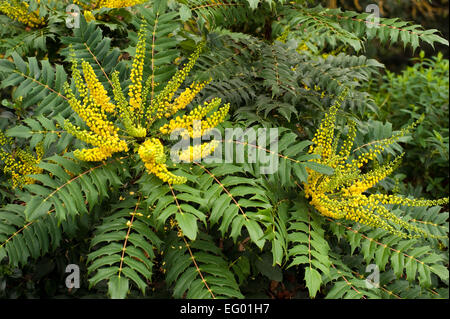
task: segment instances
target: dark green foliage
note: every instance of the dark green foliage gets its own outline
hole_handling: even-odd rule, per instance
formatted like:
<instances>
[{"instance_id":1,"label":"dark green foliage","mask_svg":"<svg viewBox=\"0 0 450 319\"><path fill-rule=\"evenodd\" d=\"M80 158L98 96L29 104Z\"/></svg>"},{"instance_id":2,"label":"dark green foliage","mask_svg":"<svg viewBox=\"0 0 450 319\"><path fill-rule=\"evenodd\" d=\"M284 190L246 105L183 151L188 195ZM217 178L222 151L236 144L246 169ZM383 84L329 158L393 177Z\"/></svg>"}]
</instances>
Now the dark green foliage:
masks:
<instances>
[{"instance_id":1,"label":"dark green foliage","mask_svg":"<svg viewBox=\"0 0 450 319\"><path fill-rule=\"evenodd\" d=\"M435 198L448 194L448 173L449 127L448 119L449 113L449 100L448 89L449 83L448 60L443 58L441 54L431 58L425 58L423 51L418 59L414 59L415 64L398 75L388 71L381 81L381 85L374 81L371 87L380 109L378 114L379 120L392 122L395 127L399 129L399 123L404 123L425 114L425 121L414 133L405 148L406 152L404 169L402 173L409 172L408 177L415 185L424 183L428 186L423 189Z\"/></svg>"}]
</instances>

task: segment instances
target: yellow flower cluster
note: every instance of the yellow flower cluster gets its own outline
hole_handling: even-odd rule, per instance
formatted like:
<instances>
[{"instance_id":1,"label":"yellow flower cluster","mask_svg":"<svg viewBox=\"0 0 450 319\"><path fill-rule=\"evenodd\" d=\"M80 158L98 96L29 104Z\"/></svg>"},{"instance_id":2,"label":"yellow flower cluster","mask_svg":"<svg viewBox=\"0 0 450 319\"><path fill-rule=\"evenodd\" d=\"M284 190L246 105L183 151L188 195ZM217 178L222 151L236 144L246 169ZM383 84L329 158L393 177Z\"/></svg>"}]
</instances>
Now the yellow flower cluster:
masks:
<instances>
[{"instance_id":1,"label":"yellow flower cluster","mask_svg":"<svg viewBox=\"0 0 450 319\"><path fill-rule=\"evenodd\" d=\"M110 157L116 152L127 151L128 147L125 141L120 139L118 135L118 129L107 117L106 112L115 112L115 106L111 103L103 86L99 81L92 68L87 62L83 61L82 64L85 83L78 69L76 59L72 59L72 76L82 101L78 100L68 84L69 83L65 83L65 89L70 107L75 111L92 131L87 131L75 126L67 120L65 122L65 130L79 139L96 147L91 149L75 150L74 155L81 160L86 161L100 161Z\"/></svg>"},{"instance_id":2,"label":"yellow flower cluster","mask_svg":"<svg viewBox=\"0 0 450 319\"><path fill-rule=\"evenodd\" d=\"M148 172L154 174L163 181L172 184L181 184L186 182L186 178L181 176L174 175L173 173L169 172L165 163L166 161L166 157L164 153L164 147L159 139L155 138L149 138L139 146L138 153L144 163L146 168Z\"/></svg>"},{"instance_id":3,"label":"yellow flower cluster","mask_svg":"<svg viewBox=\"0 0 450 319\"><path fill-rule=\"evenodd\" d=\"M194 82L187 88L176 98L172 104L166 103L166 113L168 117L173 115L180 110L184 109L205 86L210 83L211 80L201 82Z\"/></svg>"},{"instance_id":4,"label":"yellow flower cluster","mask_svg":"<svg viewBox=\"0 0 450 319\"><path fill-rule=\"evenodd\" d=\"M76 97L67 84L65 87L70 106L84 121L91 131L84 130L75 126L66 119L65 126L66 131L79 139L97 147L90 149L75 150L74 155L79 159L85 161L100 161L111 157L114 153L122 151L128 151L128 147L125 141L120 139L118 135L118 129L107 119L106 115L99 105L97 105L92 97L85 97L83 105Z\"/></svg>"},{"instance_id":5,"label":"yellow flower cluster","mask_svg":"<svg viewBox=\"0 0 450 319\"><path fill-rule=\"evenodd\" d=\"M179 135L184 138L188 137L194 138L198 138L204 135L213 128L223 121L228 113L230 107L229 103L224 105L204 120L201 119L221 103L221 98L214 98L209 102L205 102L203 106L198 106L188 113L181 117L177 117L161 127L160 128L160 132L164 134L169 134L177 130L181 130Z\"/></svg>"},{"instance_id":6,"label":"yellow flower cluster","mask_svg":"<svg viewBox=\"0 0 450 319\"><path fill-rule=\"evenodd\" d=\"M78 92L78 98L71 90L67 82L65 87L69 104L91 130L84 130L67 121L65 123L66 130L79 139L96 147L89 149L77 150L73 153L77 158L87 161L97 161L105 159L120 151L128 151L128 144L119 138L118 132L119 128L106 115L118 115L128 136L140 139L145 138L150 131L155 120L170 117L186 107L195 97L211 80L200 82L194 82L173 100L175 94L197 60L203 45L198 46L183 69L177 71L161 92L147 104L147 95L153 87L152 77L148 77L143 87L144 61L146 50L145 23L138 34L138 41L130 75L131 84L128 91L129 100L125 97L117 71L112 73L110 81L114 98L114 103L109 97L107 91L99 80L89 63L82 61L83 76L77 66L77 60L73 57L72 64L72 77ZM224 120L230 108L229 103L214 111L221 104L221 100L217 98L196 107L187 114L180 116L159 127L159 132L163 134L170 134L176 129L186 129L185 137L199 138ZM180 184L186 181L185 177L175 175L168 170L163 144L159 139L152 137L139 144L135 140L130 143L138 148L138 153L150 174L154 174L163 181L172 184ZM178 154L182 159L187 161L200 159L209 155L217 146L217 142L208 143L185 150ZM148 128L143 127L143 123L147 123Z\"/></svg>"},{"instance_id":7,"label":"yellow flower cluster","mask_svg":"<svg viewBox=\"0 0 450 319\"><path fill-rule=\"evenodd\" d=\"M87 10L85 10L83 14L86 21L88 22L95 21L96 19L94 15L91 11Z\"/></svg>"},{"instance_id":8,"label":"yellow flower cluster","mask_svg":"<svg viewBox=\"0 0 450 319\"><path fill-rule=\"evenodd\" d=\"M0 0L0 11L6 15L10 18L26 25L32 28L36 28L45 24L45 20L43 17L39 17L39 10L32 12L29 11L29 6L26 2L17 0L10 0L6 1L4 0Z\"/></svg>"},{"instance_id":9,"label":"yellow flower cluster","mask_svg":"<svg viewBox=\"0 0 450 319\"><path fill-rule=\"evenodd\" d=\"M109 98L105 89L98 79L91 65L87 61L82 61L82 67L87 87L91 96L96 104L99 105L104 112L112 113L115 112L115 105L111 103Z\"/></svg>"},{"instance_id":10,"label":"yellow flower cluster","mask_svg":"<svg viewBox=\"0 0 450 319\"><path fill-rule=\"evenodd\" d=\"M227 103L220 108L211 115L204 120L201 121L201 127L197 130L195 129L195 125L191 135L192 138L197 138L202 136L207 133L212 129L216 127L219 124L223 122L230 109L230 105L231 104Z\"/></svg>"},{"instance_id":11,"label":"yellow flower cluster","mask_svg":"<svg viewBox=\"0 0 450 319\"><path fill-rule=\"evenodd\" d=\"M187 64L182 69L177 71L161 92L152 100L147 112L146 117L150 120L149 124L153 123L153 120L171 117L179 111L184 109L194 98L211 80L193 83L176 97L173 102L171 102L175 94L193 67L199 55L204 44L202 42L190 56ZM223 106L202 121L205 116L219 106L221 102L221 98L215 98L210 101L196 107L186 114L182 116L178 116L167 123L158 128L162 134L170 134L176 130L181 129L180 135L184 138L200 138L223 121L229 110L230 106L229 103ZM195 161L205 157L212 153L218 144L217 140L212 142L194 146L182 151L177 154L179 160L186 161ZM172 174L168 175L168 173L166 165L156 165L154 162L143 159L149 172L170 183L184 183L186 179ZM139 153L140 154L144 152L143 148Z\"/></svg>"},{"instance_id":12,"label":"yellow flower cluster","mask_svg":"<svg viewBox=\"0 0 450 319\"><path fill-rule=\"evenodd\" d=\"M130 7L139 4L143 3L148 0L98 0L97 3L96 7L99 8L117 8Z\"/></svg>"},{"instance_id":13,"label":"yellow flower cluster","mask_svg":"<svg viewBox=\"0 0 450 319\"><path fill-rule=\"evenodd\" d=\"M187 149L180 152L178 155L179 160L187 162L190 162L197 161L210 155L220 143L219 141L213 140L213 141L197 145L191 146Z\"/></svg>"},{"instance_id":14,"label":"yellow flower cluster","mask_svg":"<svg viewBox=\"0 0 450 319\"><path fill-rule=\"evenodd\" d=\"M119 111L120 117L124 125L126 131L129 135L133 137L142 138L146 136L147 132L145 128L140 125L140 120L139 116L131 110L127 101L124 95L120 84L119 75L116 70L112 75L112 82L114 97L118 107Z\"/></svg>"},{"instance_id":15,"label":"yellow flower cluster","mask_svg":"<svg viewBox=\"0 0 450 319\"><path fill-rule=\"evenodd\" d=\"M73 3L81 6L85 9L89 8L90 9L111 8L111 9L116 8L120 8L129 7L146 2L148 0L94 0L90 1L82 0L74 0Z\"/></svg>"},{"instance_id":16,"label":"yellow flower cluster","mask_svg":"<svg viewBox=\"0 0 450 319\"><path fill-rule=\"evenodd\" d=\"M399 165L402 155L398 156L394 160L377 167L363 174L360 169L371 160L375 160L385 147L395 142L416 126L423 118L402 130L397 134L387 139L371 143L372 149L352 159L351 152L356 134L356 125L351 123L346 139L341 145L339 152L337 152L339 137L334 134L337 112L346 94L345 90L335 101L323 119L313 139L313 143L310 147L309 153L320 155L320 158L311 161L332 167L335 172L331 175L325 175L307 168L308 174L308 181L304 184L305 196L310 199L310 204L316 208L322 215L338 219L343 218L373 227L381 228L403 238L430 237L437 237L422 229L405 221L388 210L385 205L392 204L406 206L429 206L446 204L450 200L446 198L436 200L410 199L395 195L375 194L365 194L365 192L387 176ZM400 231L394 225L400 226Z\"/></svg>"},{"instance_id":17,"label":"yellow flower cluster","mask_svg":"<svg viewBox=\"0 0 450 319\"><path fill-rule=\"evenodd\" d=\"M65 88L70 106L84 121L91 131L83 130L67 121L65 123L65 127L68 132L79 139L96 147L91 149L75 150L74 155L81 160L88 161L99 161L111 157L114 153L122 151L128 151L127 143L119 138L118 132L119 128L114 125L107 117L107 113L116 114L118 109L119 116L124 124L126 132L131 136L141 138L146 136L146 129L140 126L140 116L128 103L123 93L117 71L112 74L112 87L115 101L118 105L113 104L104 87L97 77L91 65L87 61L82 61L83 78L80 71L77 66L77 60L72 53L72 76L79 95L79 100L75 95L67 84ZM137 54L133 60L133 64L131 72L132 82L133 83L130 87L130 95L131 101L138 101L140 98L140 90L137 88L142 80L143 61L143 57L145 53L145 38L143 35L139 37ZM142 34L145 27L143 24L140 34Z\"/></svg>"},{"instance_id":18,"label":"yellow flower cluster","mask_svg":"<svg viewBox=\"0 0 450 319\"><path fill-rule=\"evenodd\" d=\"M132 83L129 87L129 93L130 101L129 101L131 112L137 112L141 114L142 110L142 86L143 70L145 54L146 43L145 38L145 24L143 24L138 34L138 42L136 48L136 52L135 56L133 60L132 68L130 76L130 79Z\"/></svg>"},{"instance_id":19,"label":"yellow flower cluster","mask_svg":"<svg viewBox=\"0 0 450 319\"><path fill-rule=\"evenodd\" d=\"M42 172L42 169L37 166L40 162L43 156L44 151L41 143L36 146L36 158L32 153L19 148L11 151L7 151L3 148L7 147L5 146L12 147L12 139L5 136L3 132L0 131L0 159L3 163L3 173L11 175L11 180L12 188L21 187L26 184L31 184L36 181L28 175L34 174L38 174Z\"/></svg>"}]
</instances>

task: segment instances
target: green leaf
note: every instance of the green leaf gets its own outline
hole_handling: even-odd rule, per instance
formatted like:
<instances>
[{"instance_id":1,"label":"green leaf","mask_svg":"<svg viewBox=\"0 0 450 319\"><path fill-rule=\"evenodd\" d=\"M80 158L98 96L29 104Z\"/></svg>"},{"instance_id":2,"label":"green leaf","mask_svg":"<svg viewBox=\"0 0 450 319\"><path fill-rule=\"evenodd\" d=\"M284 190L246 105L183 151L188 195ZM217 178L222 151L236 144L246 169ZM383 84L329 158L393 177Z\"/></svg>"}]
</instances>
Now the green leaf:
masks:
<instances>
[{"instance_id":1,"label":"green leaf","mask_svg":"<svg viewBox=\"0 0 450 319\"><path fill-rule=\"evenodd\" d=\"M167 0L155 0L153 3L153 10L154 14L163 14L165 11L167 7Z\"/></svg>"},{"instance_id":2,"label":"green leaf","mask_svg":"<svg viewBox=\"0 0 450 319\"><path fill-rule=\"evenodd\" d=\"M263 248L265 241L263 238L264 234L263 231L260 226L255 220L247 219L244 223L249 233L251 240L261 249Z\"/></svg>"},{"instance_id":3,"label":"green leaf","mask_svg":"<svg viewBox=\"0 0 450 319\"><path fill-rule=\"evenodd\" d=\"M28 138L32 136L31 129L25 126L19 125L6 130L6 135L12 137Z\"/></svg>"},{"instance_id":4,"label":"green leaf","mask_svg":"<svg viewBox=\"0 0 450 319\"><path fill-rule=\"evenodd\" d=\"M13 52L11 55L13 59L15 64L16 64L18 70L22 73L26 73L27 71L27 65L17 52Z\"/></svg>"},{"instance_id":5,"label":"green leaf","mask_svg":"<svg viewBox=\"0 0 450 319\"><path fill-rule=\"evenodd\" d=\"M32 198L32 199L27 205L24 212L27 221L35 220L36 219L47 214L52 204L48 201L43 200L40 196L36 196Z\"/></svg>"},{"instance_id":6,"label":"green leaf","mask_svg":"<svg viewBox=\"0 0 450 319\"><path fill-rule=\"evenodd\" d=\"M129 267L124 267L122 270L123 274L127 276L128 278L132 279L134 283L138 286L142 293L145 294L145 290L147 286L146 282L145 282L142 280L134 269Z\"/></svg>"},{"instance_id":7,"label":"green leaf","mask_svg":"<svg viewBox=\"0 0 450 319\"><path fill-rule=\"evenodd\" d=\"M331 175L334 173L334 169L328 166L314 162L308 161L309 162L305 162L305 165L311 169L319 173L326 175Z\"/></svg>"},{"instance_id":8,"label":"green leaf","mask_svg":"<svg viewBox=\"0 0 450 319\"><path fill-rule=\"evenodd\" d=\"M431 265L430 270L437 275L443 280L448 280L449 278L449 272L448 268L444 266L439 264L436 264L432 266Z\"/></svg>"},{"instance_id":9,"label":"green leaf","mask_svg":"<svg viewBox=\"0 0 450 319\"><path fill-rule=\"evenodd\" d=\"M406 270L407 279L411 282L415 280L417 269L417 262L411 258L408 258L408 259L405 266Z\"/></svg>"},{"instance_id":10,"label":"green leaf","mask_svg":"<svg viewBox=\"0 0 450 319\"><path fill-rule=\"evenodd\" d=\"M298 177L301 182L307 182L307 178L308 176L307 172L303 163L301 163L299 164L294 166L294 172L297 177Z\"/></svg>"},{"instance_id":11,"label":"green leaf","mask_svg":"<svg viewBox=\"0 0 450 319\"><path fill-rule=\"evenodd\" d=\"M0 247L0 260L2 260L5 256L6 258L6 251L4 247Z\"/></svg>"},{"instance_id":12,"label":"green leaf","mask_svg":"<svg viewBox=\"0 0 450 319\"><path fill-rule=\"evenodd\" d=\"M111 298L114 299L124 299L126 296L128 292L129 287L129 283L128 279L124 277L114 276L109 280L108 285L108 292Z\"/></svg>"},{"instance_id":13,"label":"green leaf","mask_svg":"<svg viewBox=\"0 0 450 319\"><path fill-rule=\"evenodd\" d=\"M192 13L190 9L187 5L183 4L180 7L179 11L180 17L183 22L185 22L191 18L192 17Z\"/></svg>"},{"instance_id":14,"label":"green leaf","mask_svg":"<svg viewBox=\"0 0 450 319\"><path fill-rule=\"evenodd\" d=\"M280 282L283 280L283 275L281 270L279 266L278 265L274 266L273 265L273 261L270 255L266 254L265 254L262 259L258 259L255 263L256 266L261 273L263 275L272 280Z\"/></svg>"},{"instance_id":15,"label":"green leaf","mask_svg":"<svg viewBox=\"0 0 450 319\"><path fill-rule=\"evenodd\" d=\"M307 287L309 291L309 295L314 298L316 296L317 292L319 289L322 282L322 278L319 272L313 268L309 267L308 266L305 270L305 275L306 287Z\"/></svg>"},{"instance_id":16,"label":"green leaf","mask_svg":"<svg viewBox=\"0 0 450 319\"><path fill-rule=\"evenodd\" d=\"M186 235L189 239L194 240L195 240L198 231L197 218L193 215L189 213L177 213L176 216L176 220L178 223L184 235Z\"/></svg>"}]
</instances>

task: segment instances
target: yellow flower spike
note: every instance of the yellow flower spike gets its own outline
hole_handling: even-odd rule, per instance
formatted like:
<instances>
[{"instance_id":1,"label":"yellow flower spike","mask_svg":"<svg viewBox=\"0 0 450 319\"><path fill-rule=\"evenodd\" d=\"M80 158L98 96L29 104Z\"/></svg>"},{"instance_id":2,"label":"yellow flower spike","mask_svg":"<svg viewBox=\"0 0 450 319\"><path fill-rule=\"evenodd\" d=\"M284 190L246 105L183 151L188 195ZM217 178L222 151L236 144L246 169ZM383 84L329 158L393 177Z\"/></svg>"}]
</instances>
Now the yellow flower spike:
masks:
<instances>
[{"instance_id":1,"label":"yellow flower spike","mask_svg":"<svg viewBox=\"0 0 450 319\"><path fill-rule=\"evenodd\" d=\"M151 138L145 141L139 148L138 152L141 158L144 162L153 162L159 164L165 163L166 159L164 152L164 148L160 140L156 138Z\"/></svg>"},{"instance_id":2,"label":"yellow flower spike","mask_svg":"<svg viewBox=\"0 0 450 319\"><path fill-rule=\"evenodd\" d=\"M145 54L146 43L145 32L146 25L142 23L140 30L138 34L138 42L136 48L136 54L133 60L131 73L130 77L132 84L129 88L130 106L132 112L142 112L142 84L143 70Z\"/></svg>"},{"instance_id":3,"label":"yellow flower spike","mask_svg":"<svg viewBox=\"0 0 450 319\"><path fill-rule=\"evenodd\" d=\"M67 119L65 122L65 128L67 132L79 139L89 144L107 149L111 152L117 152L123 150L127 150L127 147L125 141L120 140L117 135L106 135L102 136L97 134L93 132L90 132L86 130L81 130L80 128L76 127L71 123Z\"/></svg>"},{"instance_id":4,"label":"yellow flower spike","mask_svg":"<svg viewBox=\"0 0 450 319\"><path fill-rule=\"evenodd\" d=\"M71 134L95 148L76 150L73 154L82 161L99 161L111 157L115 153L128 150L128 146L125 140L121 140L118 133L119 129L108 117L106 113L119 116L124 124L126 132L132 137L142 138L146 136L147 132L140 124L142 112L135 110L125 98L119 80L118 72L113 72L111 83L118 112L116 112L116 105L112 103L103 84L99 81L91 65L87 61L82 61L83 78L78 67L78 62L72 49L71 55L72 59L72 77L79 94L78 99L67 82L64 86L69 105L85 123L89 130L84 130L67 121L65 123L65 129ZM142 80L143 68L143 58L145 54L145 43L144 32L141 31L140 39L133 65L131 77L133 83L130 87L131 102L136 106L141 104L140 99L141 90L140 84ZM145 30L145 24L140 29Z\"/></svg>"},{"instance_id":5,"label":"yellow flower spike","mask_svg":"<svg viewBox=\"0 0 450 319\"><path fill-rule=\"evenodd\" d=\"M180 152L178 156L179 160L187 162L190 162L197 161L210 155L220 143L219 141L213 141L193 146L189 146L189 148Z\"/></svg>"},{"instance_id":6,"label":"yellow flower spike","mask_svg":"<svg viewBox=\"0 0 450 319\"><path fill-rule=\"evenodd\" d=\"M340 150L339 155L341 159L339 163L341 165L345 163L345 159L349 156L354 143L354 140L356 136L356 132L357 128L356 129L356 124L354 121L350 121L350 125L349 130L347 137L347 138L343 143Z\"/></svg>"},{"instance_id":7,"label":"yellow flower spike","mask_svg":"<svg viewBox=\"0 0 450 319\"><path fill-rule=\"evenodd\" d=\"M119 139L118 130L113 123L108 120L104 112L104 109L96 103L100 98L104 99L103 92L99 91L95 83L90 77L89 72L89 68L85 66L86 76L86 82L90 83L89 96L84 83L80 83L79 91L81 90L85 96L82 103L77 99L67 83L65 83L65 89L69 104L74 111L75 111L91 130L91 132L82 130L66 120L65 123L65 128L69 133L81 140L98 147L90 149L75 150L74 154L77 158L83 161L100 161L110 157L117 152L124 151L128 151L128 147L125 141ZM80 80L77 76L74 81ZM92 97L93 93L96 97Z\"/></svg>"},{"instance_id":8,"label":"yellow flower spike","mask_svg":"<svg viewBox=\"0 0 450 319\"><path fill-rule=\"evenodd\" d=\"M203 41L197 46L195 51L190 55L188 62L183 69L177 71L175 74L164 88L161 93L158 94L151 104L147 111L147 118L151 120L154 116L157 120L169 114L167 117L171 115L170 114L169 103L180 86L195 64L204 45Z\"/></svg>"},{"instance_id":9,"label":"yellow flower spike","mask_svg":"<svg viewBox=\"0 0 450 319\"><path fill-rule=\"evenodd\" d=\"M313 139L313 143L310 148L310 153L316 153L320 148L320 154L323 159L328 159L332 152L333 137L336 118L337 111L340 107L347 94L348 90L346 88L338 97L330 108L329 112L325 114L325 118L321 122L318 132Z\"/></svg>"},{"instance_id":10,"label":"yellow flower spike","mask_svg":"<svg viewBox=\"0 0 450 319\"><path fill-rule=\"evenodd\" d=\"M29 6L27 2L16 0L10 0L6 1L4 0L0 0L0 11L6 15L11 19L19 22L26 25L31 28L37 28L41 26L45 25L45 20L43 17L39 17L39 10L32 12L29 11Z\"/></svg>"},{"instance_id":11,"label":"yellow flower spike","mask_svg":"<svg viewBox=\"0 0 450 319\"><path fill-rule=\"evenodd\" d=\"M166 159L164 152L164 148L160 140L156 138L151 138L142 143L138 150L138 153L144 163L147 170L150 174L154 174L163 181L172 184L181 184L186 182L186 178L181 176L174 175L173 173L169 172L165 163Z\"/></svg>"},{"instance_id":12,"label":"yellow flower spike","mask_svg":"<svg viewBox=\"0 0 450 319\"><path fill-rule=\"evenodd\" d=\"M148 0L89 0L74 0L73 3L81 6L85 9L96 9L107 8L114 9L127 7L131 7L135 5L143 3Z\"/></svg>"},{"instance_id":13,"label":"yellow flower spike","mask_svg":"<svg viewBox=\"0 0 450 319\"><path fill-rule=\"evenodd\" d=\"M36 157L31 152L20 149L6 150L3 148L11 148L13 142L11 138L5 136L1 130L0 133L0 161L3 162L2 167L3 172L8 175L12 175L10 181L13 189L17 187L22 188L23 185L32 184L36 181L28 175L39 174L43 171L37 166L41 161L44 151L41 143L36 146Z\"/></svg>"},{"instance_id":14,"label":"yellow flower spike","mask_svg":"<svg viewBox=\"0 0 450 319\"><path fill-rule=\"evenodd\" d=\"M95 21L96 20L95 17L91 11L87 10L84 11L84 16L87 22Z\"/></svg>"},{"instance_id":15,"label":"yellow flower spike","mask_svg":"<svg viewBox=\"0 0 450 319\"><path fill-rule=\"evenodd\" d=\"M126 99L122 91L117 70L112 74L111 81L112 79L114 97L119 111L119 115L124 125L126 132L131 136L139 138L145 137L147 133L146 129L142 127L138 122L138 118L135 113L132 112Z\"/></svg>"},{"instance_id":16,"label":"yellow flower spike","mask_svg":"<svg viewBox=\"0 0 450 319\"><path fill-rule=\"evenodd\" d=\"M201 122L201 130L202 131L198 132L193 131L191 135L192 138L197 138L202 136L209 132L209 130L210 130L214 128L219 124L223 122L230 109L230 104L225 104L218 110Z\"/></svg>"},{"instance_id":17,"label":"yellow flower spike","mask_svg":"<svg viewBox=\"0 0 450 319\"><path fill-rule=\"evenodd\" d=\"M111 113L115 112L115 105L111 103L106 91L104 87L98 79L91 65L87 61L82 60L82 67L85 80L91 97L92 97L96 104L100 106L102 110L106 112Z\"/></svg>"},{"instance_id":18,"label":"yellow flower spike","mask_svg":"<svg viewBox=\"0 0 450 319\"><path fill-rule=\"evenodd\" d=\"M403 153L392 161L372 170L365 174L361 174L357 175L354 179L348 179L342 183L342 191L347 194L360 194L364 192L368 189L374 186L380 181L389 175L399 166ZM345 187L346 184L349 187Z\"/></svg>"},{"instance_id":19,"label":"yellow flower spike","mask_svg":"<svg viewBox=\"0 0 450 319\"><path fill-rule=\"evenodd\" d=\"M108 136L112 135L117 134L117 128L115 128L114 124L107 120L106 115L97 108L95 103L91 97L87 97L83 105L75 96L68 85L65 85L66 93L68 100L70 106L91 129L92 131L101 136Z\"/></svg>"},{"instance_id":20,"label":"yellow flower spike","mask_svg":"<svg viewBox=\"0 0 450 319\"><path fill-rule=\"evenodd\" d=\"M178 129L185 129L189 132L189 136L193 137L193 126L195 121L201 121L210 111L219 106L221 102L221 98L215 98L208 102L204 102L203 106L199 105L187 114L181 117L170 120L170 122L160 127L160 132L164 134L169 134ZM215 116L216 121L222 119L218 117L224 117L229 109L229 104L224 105L223 109L220 114ZM207 123L202 123L202 126L205 125L205 131ZM210 122L213 120L211 118Z\"/></svg>"},{"instance_id":21,"label":"yellow flower spike","mask_svg":"<svg viewBox=\"0 0 450 319\"><path fill-rule=\"evenodd\" d=\"M308 178L304 186L305 196L310 199L310 203L321 214L328 217L338 219L343 218L372 227L383 229L402 238L413 238L422 237L441 238L403 220L388 210L385 205L390 204L405 206L427 206L442 205L449 202L449 197L436 200L410 199L395 195L375 194L366 195L364 193L390 174L398 167L403 154L392 161L378 166L363 175L359 169L368 162L375 160L377 155L381 154L385 147L393 143L417 126L419 122L423 120L423 116L417 121L402 130L388 139L371 143L372 149L353 158L351 151L356 133L355 124L351 123L347 137L342 144L339 153L337 149L339 135L335 136L334 131L337 111L346 93L345 90L342 95L338 98L323 119L313 139L309 152L320 156L320 158L311 160L318 163L328 165L334 168L334 173L330 176L313 171L307 168ZM397 225L401 230L396 229L393 225Z\"/></svg>"},{"instance_id":22,"label":"yellow flower spike","mask_svg":"<svg viewBox=\"0 0 450 319\"><path fill-rule=\"evenodd\" d=\"M96 148L86 149L82 149L80 150L78 149L74 151L74 156L80 160L85 161L101 161L106 159L112 156L113 154L105 149L98 147L94 147Z\"/></svg>"},{"instance_id":23,"label":"yellow flower spike","mask_svg":"<svg viewBox=\"0 0 450 319\"><path fill-rule=\"evenodd\" d=\"M99 0L101 1L97 1L96 9L97 8L119 8L130 7L139 4L143 3L148 0Z\"/></svg>"},{"instance_id":24,"label":"yellow flower spike","mask_svg":"<svg viewBox=\"0 0 450 319\"><path fill-rule=\"evenodd\" d=\"M175 99L173 104L167 106L168 110L169 111L165 114L165 118L173 115L180 110L184 109L194 98L207 84L209 84L212 79L210 79L210 80L202 82L195 82L191 84L191 86L184 91Z\"/></svg>"},{"instance_id":25,"label":"yellow flower spike","mask_svg":"<svg viewBox=\"0 0 450 319\"><path fill-rule=\"evenodd\" d=\"M70 52L71 64L72 78L75 83L75 86L80 96L80 98L85 99L88 95L88 89L85 84L80 71L78 68L78 62L76 58L75 52L73 49L72 45L70 45Z\"/></svg>"}]
</instances>

